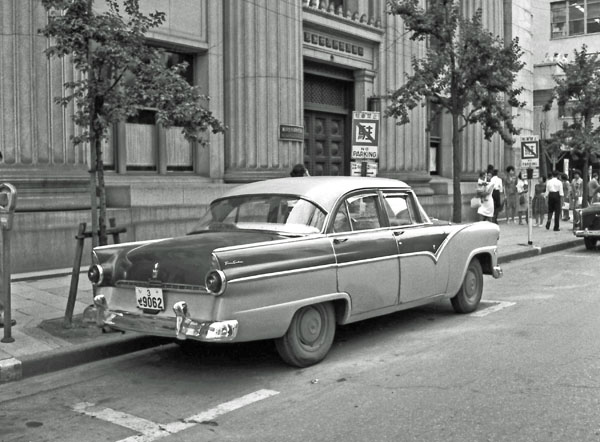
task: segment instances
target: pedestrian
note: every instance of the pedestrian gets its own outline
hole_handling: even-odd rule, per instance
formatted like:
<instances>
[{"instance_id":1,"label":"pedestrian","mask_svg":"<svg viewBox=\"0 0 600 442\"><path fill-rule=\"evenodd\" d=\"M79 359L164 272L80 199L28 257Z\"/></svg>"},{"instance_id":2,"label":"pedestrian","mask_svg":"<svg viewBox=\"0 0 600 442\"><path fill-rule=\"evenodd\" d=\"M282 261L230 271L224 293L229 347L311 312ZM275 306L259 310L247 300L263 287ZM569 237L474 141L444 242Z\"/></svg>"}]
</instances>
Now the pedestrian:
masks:
<instances>
[{"instance_id":1,"label":"pedestrian","mask_svg":"<svg viewBox=\"0 0 600 442\"><path fill-rule=\"evenodd\" d=\"M562 221L570 221L570 214L569 209L570 211L571 191L571 185L568 178L567 174L563 173L561 176L561 180L563 184L563 190L564 196L561 203L562 211Z\"/></svg>"},{"instance_id":2,"label":"pedestrian","mask_svg":"<svg viewBox=\"0 0 600 442\"><path fill-rule=\"evenodd\" d=\"M503 198L502 196L504 192L502 179L498 175L498 169L493 169L491 176L490 182L492 185L492 197L494 204L494 209L493 222L498 224L498 213L502 210L503 206Z\"/></svg>"},{"instance_id":3,"label":"pedestrian","mask_svg":"<svg viewBox=\"0 0 600 442\"><path fill-rule=\"evenodd\" d=\"M477 195L481 200L481 204L477 211L479 219L479 221L492 221L494 214L494 203L491 195L493 188L492 184L488 181L491 179L491 173L480 172L477 187Z\"/></svg>"},{"instance_id":4,"label":"pedestrian","mask_svg":"<svg viewBox=\"0 0 600 442\"><path fill-rule=\"evenodd\" d=\"M303 164L296 164L293 168L289 175L292 177L297 177L310 176L310 175L308 171Z\"/></svg>"},{"instance_id":5,"label":"pedestrian","mask_svg":"<svg viewBox=\"0 0 600 442\"><path fill-rule=\"evenodd\" d=\"M581 172L576 169L573 172L573 179L571 183L571 200L570 209L574 210L582 207L583 187L583 180L581 177Z\"/></svg>"},{"instance_id":6,"label":"pedestrian","mask_svg":"<svg viewBox=\"0 0 600 442\"><path fill-rule=\"evenodd\" d=\"M546 223L546 229L549 230L552 219L554 215L554 231L559 231L560 220L561 200L564 195L562 182L558 178L560 174L556 169L552 173L552 178L546 182L546 192L548 200L548 217Z\"/></svg>"},{"instance_id":7,"label":"pedestrian","mask_svg":"<svg viewBox=\"0 0 600 442\"><path fill-rule=\"evenodd\" d=\"M527 203L528 187L528 183L522 178L522 174L520 171L517 178L517 183L516 188L518 196L517 207L518 216L519 224L523 225L522 218L524 216L526 225L528 222Z\"/></svg>"},{"instance_id":8,"label":"pedestrian","mask_svg":"<svg viewBox=\"0 0 600 442\"><path fill-rule=\"evenodd\" d=\"M518 194L517 187L518 179L515 173L515 169L513 165L506 167L506 176L504 182L505 204L507 223L511 222L516 223L515 216L518 210Z\"/></svg>"},{"instance_id":9,"label":"pedestrian","mask_svg":"<svg viewBox=\"0 0 600 442\"><path fill-rule=\"evenodd\" d=\"M600 190L600 185L598 181L598 172L593 172L592 177L589 183L588 184L588 201L590 205L594 202L598 201L598 193Z\"/></svg>"},{"instance_id":10,"label":"pedestrian","mask_svg":"<svg viewBox=\"0 0 600 442\"><path fill-rule=\"evenodd\" d=\"M544 194L546 190L546 178L540 175L537 183L534 187L534 195L532 201L532 210L533 214L534 226L542 226L544 221L544 217L547 210L546 199Z\"/></svg>"}]
</instances>

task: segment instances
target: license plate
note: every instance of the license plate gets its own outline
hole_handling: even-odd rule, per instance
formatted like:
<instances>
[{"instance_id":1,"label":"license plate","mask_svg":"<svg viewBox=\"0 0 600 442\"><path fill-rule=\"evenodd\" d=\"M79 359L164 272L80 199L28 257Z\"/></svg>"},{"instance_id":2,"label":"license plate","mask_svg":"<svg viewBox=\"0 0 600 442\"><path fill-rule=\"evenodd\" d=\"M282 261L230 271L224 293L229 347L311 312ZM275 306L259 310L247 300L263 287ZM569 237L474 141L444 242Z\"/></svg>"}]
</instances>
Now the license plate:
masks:
<instances>
[{"instance_id":1,"label":"license plate","mask_svg":"<svg viewBox=\"0 0 600 442\"><path fill-rule=\"evenodd\" d=\"M137 307L141 309L159 311L163 311L165 308L163 296L163 292L161 288L135 287L135 290Z\"/></svg>"}]
</instances>

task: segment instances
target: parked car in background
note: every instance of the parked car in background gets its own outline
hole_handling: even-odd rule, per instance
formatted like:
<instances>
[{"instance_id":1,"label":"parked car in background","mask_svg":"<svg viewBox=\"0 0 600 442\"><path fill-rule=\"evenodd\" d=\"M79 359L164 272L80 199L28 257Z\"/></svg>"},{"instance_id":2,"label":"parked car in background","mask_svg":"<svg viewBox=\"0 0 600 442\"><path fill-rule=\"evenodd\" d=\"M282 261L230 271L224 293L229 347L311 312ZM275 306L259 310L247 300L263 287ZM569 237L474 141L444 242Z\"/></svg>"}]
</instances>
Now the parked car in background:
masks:
<instances>
[{"instance_id":1,"label":"parked car in background","mask_svg":"<svg viewBox=\"0 0 600 442\"><path fill-rule=\"evenodd\" d=\"M352 177L301 177L263 181L239 186L212 202L194 230L183 237L106 246L95 248L88 278L96 285L97 322L100 326L186 340L233 342L273 339L283 360L292 365L302 367L317 363L325 357L333 342L337 326L437 301L447 298L458 313L470 313L478 307L483 291L483 275L502 276L502 271L497 262L498 225L487 222L455 225L431 220L424 211L412 189L403 182L391 179Z\"/></svg>"},{"instance_id":2,"label":"parked car in background","mask_svg":"<svg viewBox=\"0 0 600 442\"><path fill-rule=\"evenodd\" d=\"M600 237L600 203L594 203L591 205L582 209L576 209L574 216L574 222L573 231L575 236L583 238L586 249L590 250L594 250Z\"/></svg>"}]
</instances>

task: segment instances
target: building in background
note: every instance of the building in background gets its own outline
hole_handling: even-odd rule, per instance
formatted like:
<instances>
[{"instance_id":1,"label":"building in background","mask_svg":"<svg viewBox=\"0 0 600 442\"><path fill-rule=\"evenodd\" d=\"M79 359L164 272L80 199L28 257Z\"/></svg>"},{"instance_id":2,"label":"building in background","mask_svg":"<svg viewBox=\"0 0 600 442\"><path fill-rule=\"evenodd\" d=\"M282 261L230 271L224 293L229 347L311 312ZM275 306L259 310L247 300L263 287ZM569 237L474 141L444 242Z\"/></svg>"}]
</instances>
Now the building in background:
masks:
<instances>
[{"instance_id":1,"label":"building in background","mask_svg":"<svg viewBox=\"0 0 600 442\"><path fill-rule=\"evenodd\" d=\"M551 98L553 89L556 84L554 77L563 74L557 63L568 63L574 59L574 49L580 51L585 43L589 53L600 53L600 0L532 0L533 18L533 31L535 38L532 44L534 71L534 118L533 127L534 133L540 135L541 140L547 139L554 133L562 128L564 122L568 120L568 112L554 103L551 109L547 112L543 112L543 106ZM567 172L574 166L567 152L556 165L556 169ZM546 170L550 170L552 163L548 162ZM593 168L598 168L600 164L594 164Z\"/></svg>"},{"instance_id":2,"label":"building in background","mask_svg":"<svg viewBox=\"0 0 600 442\"><path fill-rule=\"evenodd\" d=\"M190 64L186 77L211 97L209 109L229 127L225 135L210 135L206 149L187 142L177 130L157 127L151 110L143 110L138 117L115 126L104 148L107 173L109 216L127 228L126 240L137 240L183 234L193 226L203 205L237 183L287 176L295 163L304 163L312 175L350 175L352 111L384 111L386 92L401 85L411 68L411 58L424 55L424 43L411 41L400 18L385 13L385 0L222 0L142 0L143 8L164 10L167 22L149 35L148 43L165 48L167 64L185 60ZM45 25L46 16L40 0L3 0L0 4L0 105L0 140L2 180L16 185L19 196L13 243L13 267L17 272L71 266L75 245L73 239L79 223L89 221L88 149L73 146L69 139L75 131L71 118L73 109L60 109L51 99L61 94L62 84L76 75L68 61L48 60L42 53L49 43L36 31ZM450 120L443 117L430 132L426 132L427 107L414 109L410 125L398 126L395 120L382 118L380 126L377 175L404 180L415 187L430 215L445 219L451 218L452 174ZM510 39L518 35L530 60L532 0L462 0L463 11L470 16L481 6L485 25L492 33ZM478 171L493 163L500 169L513 162L514 151L497 136L487 142L480 127L472 126L464 131L463 174L465 193L464 219L473 219L467 201ZM522 111L518 119L526 134L532 132L532 106ZM525 68L518 81L532 94L532 68Z\"/></svg>"}]
</instances>

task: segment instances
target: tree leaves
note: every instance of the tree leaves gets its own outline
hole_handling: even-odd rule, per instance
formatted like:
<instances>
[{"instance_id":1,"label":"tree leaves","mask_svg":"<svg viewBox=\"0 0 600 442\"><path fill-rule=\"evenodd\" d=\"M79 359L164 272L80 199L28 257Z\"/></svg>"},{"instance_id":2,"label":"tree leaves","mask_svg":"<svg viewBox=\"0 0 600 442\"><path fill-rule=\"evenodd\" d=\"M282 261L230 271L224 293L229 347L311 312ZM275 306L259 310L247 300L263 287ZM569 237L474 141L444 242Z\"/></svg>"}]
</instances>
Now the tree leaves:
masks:
<instances>
[{"instance_id":1,"label":"tree leaves","mask_svg":"<svg viewBox=\"0 0 600 442\"><path fill-rule=\"evenodd\" d=\"M551 142L565 145L570 148L572 160L583 162L582 173L582 179L587 180L588 164L595 161L596 154L600 153L600 126L596 125L600 111L600 59L596 53L589 53L586 45L583 45L579 52L576 48L573 52L575 58L569 63L558 63L559 68L563 71L562 75L555 76L556 85L551 98L544 106L544 111L550 110L554 101L565 109L567 119L564 121L562 129L551 135ZM587 204L587 186L584 186L584 205Z\"/></svg>"},{"instance_id":2,"label":"tree leaves","mask_svg":"<svg viewBox=\"0 0 600 442\"><path fill-rule=\"evenodd\" d=\"M166 127L180 126L186 138L193 141L204 142L203 133L209 130L216 134L226 129L205 107L209 101L195 87L188 84L179 74L187 67L181 64L167 69L159 49L148 45L144 34L162 24L166 15L159 11L146 15L140 13L138 0L104 0L108 7L106 12L96 13L91 10L89 0L41 0L49 13L47 26L40 30L41 34L51 39L51 45L45 52L48 57L70 57L74 65L84 75L82 80L65 83L65 95L54 100L65 107L75 100L77 109L72 119L83 131L72 140L77 143L88 141L94 136L105 138L111 125L136 114L141 107L151 107L157 109L157 121ZM95 121L89 122L93 114Z\"/></svg>"},{"instance_id":3,"label":"tree leaves","mask_svg":"<svg viewBox=\"0 0 600 442\"><path fill-rule=\"evenodd\" d=\"M471 124L482 124L485 139L491 139L494 134L499 134L505 142L512 143L512 136L520 132L513 122L514 118L511 107L522 107L526 104L518 99L524 88L513 86L517 74L524 64L520 60L522 53L516 38L509 45L483 28L481 8L470 19L462 17L460 0L428 0L426 9L420 8L420 0L388 0L388 13L401 16L412 40L427 41L427 50L424 58L412 60L413 74L407 76L404 84L388 94L389 104L385 114L397 119L399 124L409 123L410 111L419 105L425 106L430 103L434 113L447 112L452 115L453 141L453 220L460 223L462 210L460 180L462 151L458 134Z\"/></svg>"}]
</instances>

